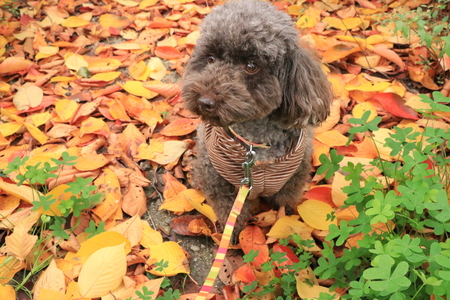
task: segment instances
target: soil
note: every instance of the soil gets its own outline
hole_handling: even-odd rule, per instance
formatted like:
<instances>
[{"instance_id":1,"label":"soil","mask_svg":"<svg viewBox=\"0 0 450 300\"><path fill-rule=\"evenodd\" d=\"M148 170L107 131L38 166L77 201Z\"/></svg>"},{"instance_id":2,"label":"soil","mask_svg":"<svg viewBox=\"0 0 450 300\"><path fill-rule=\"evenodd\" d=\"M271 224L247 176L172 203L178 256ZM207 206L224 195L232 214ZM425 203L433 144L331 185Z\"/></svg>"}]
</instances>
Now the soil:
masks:
<instances>
[{"instance_id":1,"label":"soil","mask_svg":"<svg viewBox=\"0 0 450 300\"><path fill-rule=\"evenodd\" d=\"M147 213L142 216L142 219L147 220L152 228L161 232L166 240L177 241L188 254L190 271L190 275L182 274L170 278L173 289L179 289L182 294L191 293L198 293L206 278L210 270L218 247L210 237L204 236L187 236L179 235L172 231L170 224L173 219L177 216L166 210L158 210L164 199L162 195L163 186L161 177L165 170L160 168L156 173L152 170L147 171L147 176L153 184L145 190L148 198L147 209ZM224 283L217 278L212 292L217 293L221 293ZM229 275L222 271L221 278L227 285L229 282Z\"/></svg>"}]
</instances>

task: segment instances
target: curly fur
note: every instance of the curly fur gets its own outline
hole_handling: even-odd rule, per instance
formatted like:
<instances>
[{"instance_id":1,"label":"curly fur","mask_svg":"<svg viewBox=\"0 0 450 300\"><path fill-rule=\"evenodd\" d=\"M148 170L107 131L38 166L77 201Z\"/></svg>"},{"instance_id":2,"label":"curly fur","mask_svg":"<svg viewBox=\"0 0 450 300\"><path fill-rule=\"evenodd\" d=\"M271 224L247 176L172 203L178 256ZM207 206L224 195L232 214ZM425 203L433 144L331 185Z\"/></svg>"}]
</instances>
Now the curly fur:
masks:
<instances>
[{"instance_id":1,"label":"curly fur","mask_svg":"<svg viewBox=\"0 0 450 300\"><path fill-rule=\"evenodd\" d=\"M271 144L270 149L257 149L258 160L267 161L284 155L294 140L298 138L301 130L307 131L310 138L313 128L328 117L332 95L330 86L320 64L310 52L299 44L298 35L290 16L278 10L269 3L250 0L230 1L214 9L201 23L201 35L183 77L182 95L187 108L202 117L203 122L208 122L215 126L230 126L246 139L256 143ZM207 199L218 215L220 224L224 224L231 208L236 194L236 188L219 175L211 164L205 146L203 129L198 130L198 159L194 166L194 185L202 189ZM311 141L309 137L305 158L296 172L278 193L264 199L275 208L282 206L292 206L301 198L302 188L310 171ZM250 201L243 210L238 224L243 224L242 220L248 219L251 215Z\"/></svg>"}]
</instances>

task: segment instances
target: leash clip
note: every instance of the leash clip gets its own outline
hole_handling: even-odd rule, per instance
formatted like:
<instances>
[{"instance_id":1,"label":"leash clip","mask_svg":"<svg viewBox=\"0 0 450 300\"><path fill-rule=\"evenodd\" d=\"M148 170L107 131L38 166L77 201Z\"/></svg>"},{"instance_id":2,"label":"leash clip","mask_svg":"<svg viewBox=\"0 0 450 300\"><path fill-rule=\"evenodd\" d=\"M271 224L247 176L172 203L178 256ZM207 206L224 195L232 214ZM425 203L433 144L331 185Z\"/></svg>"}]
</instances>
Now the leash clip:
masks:
<instances>
[{"instance_id":1,"label":"leash clip","mask_svg":"<svg viewBox=\"0 0 450 300\"><path fill-rule=\"evenodd\" d=\"M251 177L250 168L254 165L256 156L255 150L254 152L252 148L252 145L249 145L249 151L245 153L246 159L246 160L242 165L242 166L244 170L244 178L241 182L241 186L245 185L249 187L251 189L253 181Z\"/></svg>"}]
</instances>

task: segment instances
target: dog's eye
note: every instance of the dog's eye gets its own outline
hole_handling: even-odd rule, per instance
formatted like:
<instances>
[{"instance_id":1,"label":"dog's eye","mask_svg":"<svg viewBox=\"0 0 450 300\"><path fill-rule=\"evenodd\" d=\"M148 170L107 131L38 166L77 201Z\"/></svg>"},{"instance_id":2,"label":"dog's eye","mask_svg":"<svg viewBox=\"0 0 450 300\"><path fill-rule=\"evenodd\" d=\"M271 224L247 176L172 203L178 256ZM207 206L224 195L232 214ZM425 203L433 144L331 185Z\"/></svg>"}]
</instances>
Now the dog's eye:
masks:
<instances>
[{"instance_id":1,"label":"dog's eye","mask_svg":"<svg viewBox=\"0 0 450 300\"><path fill-rule=\"evenodd\" d=\"M206 57L208 58L206 59L208 64L212 64L215 60L215 57L213 56L208 56L210 57Z\"/></svg>"},{"instance_id":2,"label":"dog's eye","mask_svg":"<svg viewBox=\"0 0 450 300\"><path fill-rule=\"evenodd\" d=\"M256 74L254 73L258 72L259 68L258 66L251 62L250 63L246 63L248 64L244 67L244 69L248 74Z\"/></svg>"}]
</instances>

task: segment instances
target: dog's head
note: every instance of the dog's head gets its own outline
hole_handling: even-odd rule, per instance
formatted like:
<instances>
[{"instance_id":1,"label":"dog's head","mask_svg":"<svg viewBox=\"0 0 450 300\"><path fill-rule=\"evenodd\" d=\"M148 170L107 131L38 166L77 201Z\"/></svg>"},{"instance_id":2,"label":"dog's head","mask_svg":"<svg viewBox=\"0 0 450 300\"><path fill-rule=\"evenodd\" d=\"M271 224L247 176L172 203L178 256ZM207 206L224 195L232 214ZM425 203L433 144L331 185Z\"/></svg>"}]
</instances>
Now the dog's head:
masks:
<instances>
[{"instance_id":1,"label":"dog's head","mask_svg":"<svg viewBox=\"0 0 450 300\"><path fill-rule=\"evenodd\" d=\"M316 125L327 118L332 97L329 84L318 62L311 56L309 52L298 45L298 33L295 29L291 18L268 3L248 0L227 3L214 9L202 22L201 30L202 34L198 41L192 57L184 73L182 93L187 108L214 125L226 126L245 121L269 117L286 127Z\"/></svg>"}]
</instances>

